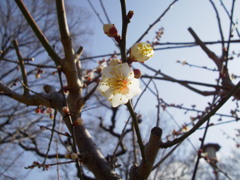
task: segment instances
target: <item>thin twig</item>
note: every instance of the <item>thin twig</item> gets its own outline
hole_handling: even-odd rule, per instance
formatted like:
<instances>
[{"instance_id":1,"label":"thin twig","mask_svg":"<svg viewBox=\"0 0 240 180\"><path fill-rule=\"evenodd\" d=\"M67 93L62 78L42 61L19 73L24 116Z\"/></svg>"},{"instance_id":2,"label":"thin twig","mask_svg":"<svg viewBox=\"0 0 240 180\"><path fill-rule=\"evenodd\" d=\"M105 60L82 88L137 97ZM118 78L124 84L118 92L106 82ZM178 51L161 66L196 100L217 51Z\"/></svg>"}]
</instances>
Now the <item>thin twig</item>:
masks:
<instances>
[{"instance_id":1,"label":"thin twig","mask_svg":"<svg viewBox=\"0 0 240 180\"><path fill-rule=\"evenodd\" d=\"M123 63L126 62L127 58L126 57L126 39L127 31L128 23L130 22L128 18L127 20L126 8L126 4L125 0L120 0L121 5L122 19L122 34L120 44L119 42L121 53L121 58Z\"/></svg>"},{"instance_id":2,"label":"thin twig","mask_svg":"<svg viewBox=\"0 0 240 180\"><path fill-rule=\"evenodd\" d=\"M133 160L134 158L133 162L136 164L138 164L137 153L136 143L134 142L136 142L135 131L133 123L132 124L132 130L133 128L132 133L132 139L133 153Z\"/></svg>"},{"instance_id":3,"label":"thin twig","mask_svg":"<svg viewBox=\"0 0 240 180\"><path fill-rule=\"evenodd\" d=\"M157 24L162 18L163 16L164 18L164 16L172 7L178 0L174 0L166 9L154 22L150 25L149 26L147 29L142 35L136 42L136 43L139 42L147 35L151 28L153 28L153 26Z\"/></svg>"},{"instance_id":4,"label":"thin twig","mask_svg":"<svg viewBox=\"0 0 240 180\"><path fill-rule=\"evenodd\" d=\"M94 5L90 2L92 1L88 0L87 1L94 12L98 18L102 25L104 25L104 23L99 14L94 7Z\"/></svg>"},{"instance_id":5,"label":"thin twig","mask_svg":"<svg viewBox=\"0 0 240 180\"><path fill-rule=\"evenodd\" d=\"M137 99L135 103L134 108L135 109L139 102L141 98L146 91L150 84L153 79L154 78L149 78L149 79L148 83L145 83L142 79L140 80L144 83L145 87L144 89ZM156 77L160 71L156 71L156 72L155 76L152 77Z\"/></svg>"},{"instance_id":6,"label":"thin twig","mask_svg":"<svg viewBox=\"0 0 240 180\"><path fill-rule=\"evenodd\" d=\"M24 65L24 61L20 52L19 47L18 49L18 44L17 40L14 40L13 42L13 46L14 46L18 59L22 75L23 83L26 85L24 86L23 87L24 91L24 95L29 95L29 91L28 88L25 87L28 87L28 82L26 70Z\"/></svg>"},{"instance_id":7,"label":"thin twig","mask_svg":"<svg viewBox=\"0 0 240 180\"><path fill-rule=\"evenodd\" d=\"M98 86L98 82L95 86L95 87L92 88L90 92L88 92L88 94L83 98L85 102L89 99L96 90Z\"/></svg>"},{"instance_id":8,"label":"thin twig","mask_svg":"<svg viewBox=\"0 0 240 180\"><path fill-rule=\"evenodd\" d=\"M76 162L73 160L70 161L61 162L46 164L42 164L36 163L38 162L33 163L33 165L25 167L25 169L32 169L36 167L41 168L39 167L46 168L53 166L67 164Z\"/></svg>"},{"instance_id":9,"label":"thin twig","mask_svg":"<svg viewBox=\"0 0 240 180\"><path fill-rule=\"evenodd\" d=\"M197 159L195 165L192 177L192 180L196 180L195 179L197 173L199 162L201 157L200 150L203 149L204 144L207 133L209 127L210 121L210 117L207 121L206 128L205 126L203 137L201 138L201 142L200 149L198 153Z\"/></svg>"},{"instance_id":10,"label":"thin twig","mask_svg":"<svg viewBox=\"0 0 240 180\"><path fill-rule=\"evenodd\" d=\"M185 139L192 134L201 126L211 117L227 102L230 98L231 97L238 91L239 91L240 87L240 81L239 81L236 86L229 91L227 95L223 97L213 109L199 120L194 127L180 137L175 139L172 141L164 143L161 144L161 147L164 148L170 147L178 143L183 141Z\"/></svg>"},{"instance_id":11,"label":"thin twig","mask_svg":"<svg viewBox=\"0 0 240 180\"><path fill-rule=\"evenodd\" d=\"M157 114L156 123L156 127L159 127L160 121L160 112L161 102L159 100L160 98L158 89L156 83L153 81L152 81L156 91L157 104L158 103L156 107L157 109Z\"/></svg>"},{"instance_id":12,"label":"thin twig","mask_svg":"<svg viewBox=\"0 0 240 180\"><path fill-rule=\"evenodd\" d=\"M52 131L53 131L58 134L61 135L65 136L69 138L73 138L72 137L71 135L67 133L63 133L54 129L49 128L45 126L39 125L40 128L44 130L45 129Z\"/></svg>"},{"instance_id":13,"label":"thin twig","mask_svg":"<svg viewBox=\"0 0 240 180\"><path fill-rule=\"evenodd\" d=\"M221 4L228 16L230 20L231 20L233 25L236 26L236 25L233 21L227 9L222 0L220 0ZM237 33L238 37L240 37L240 32L239 32L237 27L235 28Z\"/></svg>"},{"instance_id":14,"label":"thin twig","mask_svg":"<svg viewBox=\"0 0 240 180\"><path fill-rule=\"evenodd\" d=\"M161 157L161 160L153 166L152 171L159 167L174 151L182 144L180 143L178 143L175 147L170 150L162 159Z\"/></svg>"},{"instance_id":15,"label":"thin twig","mask_svg":"<svg viewBox=\"0 0 240 180\"><path fill-rule=\"evenodd\" d=\"M203 137L202 135L201 142L200 149L199 149L197 159L195 165L194 172L193 170L192 180L196 180L195 179L197 172L199 163L201 156L200 150L201 150L203 149L205 140L207 135L208 130L210 126L210 117L207 121L206 126L204 130ZM214 94L212 102L210 107L209 108L211 111L217 101L218 96L217 93L218 95L217 90L215 94ZM217 81L217 86L220 82L221 76L220 75Z\"/></svg>"},{"instance_id":16,"label":"thin twig","mask_svg":"<svg viewBox=\"0 0 240 180\"><path fill-rule=\"evenodd\" d=\"M226 53L225 52L226 56L225 58L226 60L226 65L227 67L229 52L230 48L230 44L231 38L234 36L232 35L233 29L233 16L235 4L236 1L234 0L232 2L231 14L229 18L230 18L230 21L229 34L227 46Z\"/></svg>"},{"instance_id":17,"label":"thin twig","mask_svg":"<svg viewBox=\"0 0 240 180\"><path fill-rule=\"evenodd\" d=\"M224 37L222 29L221 21L220 16L216 7L215 3L211 0L209 0L213 7L217 18L218 26L221 38L222 42L225 42L224 41ZM222 51L226 51L225 50L225 46L224 43L222 43ZM222 52L224 53L226 52Z\"/></svg>"},{"instance_id":18,"label":"thin twig","mask_svg":"<svg viewBox=\"0 0 240 180\"><path fill-rule=\"evenodd\" d=\"M103 0L99 0L102 8L105 16L107 20L108 23L111 24L111 22L106 10L102 1Z\"/></svg>"},{"instance_id":19,"label":"thin twig","mask_svg":"<svg viewBox=\"0 0 240 180\"><path fill-rule=\"evenodd\" d=\"M43 164L45 164L48 154L50 150L51 145L54 133L56 122L57 109L56 111L55 109L53 122L51 134L49 141L47 150L46 155L44 159Z\"/></svg>"},{"instance_id":20,"label":"thin twig","mask_svg":"<svg viewBox=\"0 0 240 180\"><path fill-rule=\"evenodd\" d=\"M126 105L131 115L133 122L133 126L134 126L137 138L137 141L139 145L140 150L143 160L143 162L147 162L146 156L144 150L144 146L141 135L140 130L138 125L138 121L135 113L133 109L130 100Z\"/></svg>"}]
</instances>

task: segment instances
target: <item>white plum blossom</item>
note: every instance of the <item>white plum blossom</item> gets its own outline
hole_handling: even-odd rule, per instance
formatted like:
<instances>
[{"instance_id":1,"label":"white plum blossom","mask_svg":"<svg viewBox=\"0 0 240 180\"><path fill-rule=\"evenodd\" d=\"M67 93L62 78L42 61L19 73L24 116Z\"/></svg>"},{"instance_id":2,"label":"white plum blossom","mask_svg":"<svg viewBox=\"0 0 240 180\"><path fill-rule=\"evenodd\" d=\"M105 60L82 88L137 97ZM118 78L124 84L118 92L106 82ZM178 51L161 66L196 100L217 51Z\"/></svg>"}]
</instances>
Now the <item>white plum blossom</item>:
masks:
<instances>
[{"instance_id":1,"label":"white plum blossom","mask_svg":"<svg viewBox=\"0 0 240 180\"><path fill-rule=\"evenodd\" d=\"M125 104L131 99L135 96L140 94L141 92L139 81L138 79L134 78L134 74L133 69L129 67L128 63L121 63L121 61L117 59L113 59L109 64L109 66L104 68L102 74L102 78L99 84L98 89L99 92L108 99L113 107L116 107L122 104Z\"/></svg>"},{"instance_id":2,"label":"white plum blossom","mask_svg":"<svg viewBox=\"0 0 240 180\"><path fill-rule=\"evenodd\" d=\"M130 57L131 59L139 62L143 62L147 60L153 56L154 52L150 44L149 44L145 42L139 42L135 44L131 47L130 52Z\"/></svg>"}]
</instances>

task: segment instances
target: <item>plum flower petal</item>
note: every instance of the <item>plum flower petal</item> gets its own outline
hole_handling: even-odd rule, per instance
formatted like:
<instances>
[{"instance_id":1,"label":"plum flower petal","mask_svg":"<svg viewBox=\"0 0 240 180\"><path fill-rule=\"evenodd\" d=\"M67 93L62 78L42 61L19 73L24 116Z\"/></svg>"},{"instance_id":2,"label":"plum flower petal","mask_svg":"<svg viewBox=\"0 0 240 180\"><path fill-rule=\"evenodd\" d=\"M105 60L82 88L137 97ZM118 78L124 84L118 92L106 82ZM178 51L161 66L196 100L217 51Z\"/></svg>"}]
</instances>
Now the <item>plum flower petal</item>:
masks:
<instances>
[{"instance_id":1,"label":"plum flower petal","mask_svg":"<svg viewBox=\"0 0 240 180\"><path fill-rule=\"evenodd\" d=\"M139 62L143 62L147 60L153 56L154 52L150 44L149 44L145 42L140 42L135 44L131 47L130 52L130 57L131 59Z\"/></svg>"},{"instance_id":2,"label":"plum flower petal","mask_svg":"<svg viewBox=\"0 0 240 180\"><path fill-rule=\"evenodd\" d=\"M99 84L98 89L99 92L108 99L113 107L116 107L122 104L125 104L131 99L135 96L140 94L141 92L139 81L139 80L135 79L133 69L129 67L128 63L121 63L121 61L115 59L110 62L109 66L104 68L102 74L102 78Z\"/></svg>"}]
</instances>

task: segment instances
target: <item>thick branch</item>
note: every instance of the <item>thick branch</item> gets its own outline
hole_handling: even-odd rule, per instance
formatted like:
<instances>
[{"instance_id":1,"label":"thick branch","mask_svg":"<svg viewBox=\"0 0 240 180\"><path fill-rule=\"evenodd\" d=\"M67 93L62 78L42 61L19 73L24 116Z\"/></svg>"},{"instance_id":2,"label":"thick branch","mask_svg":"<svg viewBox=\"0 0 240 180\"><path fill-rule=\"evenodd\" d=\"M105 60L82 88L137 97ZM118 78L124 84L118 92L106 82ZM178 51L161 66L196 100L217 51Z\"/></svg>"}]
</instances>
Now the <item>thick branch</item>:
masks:
<instances>
[{"instance_id":1,"label":"thick branch","mask_svg":"<svg viewBox=\"0 0 240 180\"><path fill-rule=\"evenodd\" d=\"M64 0L56 0L57 13L58 19L59 29L61 37L61 39L63 46L65 54L65 58L67 59L74 55L74 50L73 50L71 37L68 26L66 15L66 11L64 3Z\"/></svg>"},{"instance_id":2,"label":"thick branch","mask_svg":"<svg viewBox=\"0 0 240 180\"><path fill-rule=\"evenodd\" d=\"M35 105L43 105L48 107L52 106L51 105L50 101L47 96L43 94L27 95L28 96L21 95L15 92L8 87L6 86L0 81L0 92L3 92L8 96L17 101L30 106L30 105L34 106Z\"/></svg>"},{"instance_id":3,"label":"thick branch","mask_svg":"<svg viewBox=\"0 0 240 180\"><path fill-rule=\"evenodd\" d=\"M121 178L115 173L113 169L111 169L109 164L104 157L97 147L93 140L88 131L83 124L79 125L74 126L74 133L77 135L75 140L81 154L81 160L86 167L95 175L96 179L101 180L121 180ZM71 125L68 120L65 117L64 120L67 125L69 130L71 131Z\"/></svg>"},{"instance_id":4,"label":"thick branch","mask_svg":"<svg viewBox=\"0 0 240 180\"><path fill-rule=\"evenodd\" d=\"M65 53L65 57L62 68L63 72L65 73L68 85L69 95L68 102L67 102L71 111L78 116L79 116L80 107L83 106L78 103L81 99L81 83L78 77L79 71L77 66L79 66L79 70L81 68L80 61L78 61L78 59L82 52L82 46L79 50L76 55L73 48L72 41L67 22L66 16L66 12L64 2L64 0L56 0L56 4L57 10L59 29L60 33L64 51Z\"/></svg>"},{"instance_id":5,"label":"thick branch","mask_svg":"<svg viewBox=\"0 0 240 180\"><path fill-rule=\"evenodd\" d=\"M129 180L143 180L147 179L152 170L155 159L157 155L158 151L160 147L160 141L162 133L162 131L159 127L155 127L151 130L151 134L148 142L144 150L147 160L147 162L142 161L139 167L133 166L131 169L130 176Z\"/></svg>"}]
</instances>

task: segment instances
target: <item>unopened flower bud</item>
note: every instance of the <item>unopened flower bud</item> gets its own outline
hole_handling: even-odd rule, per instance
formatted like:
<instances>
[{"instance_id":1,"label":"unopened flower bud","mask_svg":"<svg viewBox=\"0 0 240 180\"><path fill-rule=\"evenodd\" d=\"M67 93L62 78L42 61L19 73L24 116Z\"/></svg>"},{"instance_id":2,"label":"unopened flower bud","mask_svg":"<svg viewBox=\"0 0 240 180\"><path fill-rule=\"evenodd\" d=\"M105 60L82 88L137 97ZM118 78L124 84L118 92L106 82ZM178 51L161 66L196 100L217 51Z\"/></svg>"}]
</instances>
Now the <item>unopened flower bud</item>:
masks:
<instances>
[{"instance_id":1,"label":"unopened flower bud","mask_svg":"<svg viewBox=\"0 0 240 180\"><path fill-rule=\"evenodd\" d=\"M41 112L40 108L37 108L36 110L35 108L35 112L39 114L40 112L41 114Z\"/></svg>"},{"instance_id":2,"label":"unopened flower bud","mask_svg":"<svg viewBox=\"0 0 240 180\"><path fill-rule=\"evenodd\" d=\"M36 80L37 79L41 77L41 74L40 73L36 73L35 76Z\"/></svg>"},{"instance_id":3,"label":"unopened flower bud","mask_svg":"<svg viewBox=\"0 0 240 180\"><path fill-rule=\"evenodd\" d=\"M34 61L34 60L33 56L32 58L25 58L24 61Z\"/></svg>"},{"instance_id":4,"label":"unopened flower bud","mask_svg":"<svg viewBox=\"0 0 240 180\"><path fill-rule=\"evenodd\" d=\"M41 113L44 114L45 113L45 109L43 108L41 108Z\"/></svg>"},{"instance_id":5,"label":"unopened flower bud","mask_svg":"<svg viewBox=\"0 0 240 180\"><path fill-rule=\"evenodd\" d=\"M134 14L134 11L130 10L127 15L127 19L131 19Z\"/></svg>"},{"instance_id":6,"label":"unopened flower bud","mask_svg":"<svg viewBox=\"0 0 240 180\"><path fill-rule=\"evenodd\" d=\"M139 69L135 69L133 70L134 72L134 78L138 79L139 78L140 78L142 74L140 70Z\"/></svg>"},{"instance_id":7,"label":"unopened flower bud","mask_svg":"<svg viewBox=\"0 0 240 180\"><path fill-rule=\"evenodd\" d=\"M131 47L130 52L130 59L135 60L133 61L143 62L147 60L153 56L154 52L150 44L149 44L145 42L140 42L135 44Z\"/></svg>"},{"instance_id":8,"label":"unopened flower bud","mask_svg":"<svg viewBox=\"0 0 240 180\"><path fill-rule=\"evenodd\" d=\"M60 71L62 70L62 66L61 65L57 65L57 70Z\"/></svg>"},{"instance_id":9,"label":"unopened flower bud","mask_svg":"<svg viewBox=\"0 0 240 180\"><path fill-rule=\"evenodd\" d=\"M52 114L50 114L49 117L50 119L54 119L54 115Z\"/></svg>"},{"instance_id":10,"label":"unopened flower bud","mask_svg":"<svg viewBox=\"0 0 240 180\"><path fill-rule=\"evenodd\" d=\"M74 153L71 154L71 159L75 160L78 159L78 154Z\"/></svg>"},{"instance_id":11,"label":"unopened flower bud","mask_svg":"<svg viewBox=\"0 0 240 180\"><path fill-rule=\"evenodd\" d=\"M113 37L118 35L118 32L114 24L104 24L103 27L104 33L110 37Z\"/></svg>"},{"instance_id":12,"label":"unopened flower bud","mask_svg":"<svg viewBox=\"0 0 240 180\"><path fill-rule=\"evenodd\" d=\"M83 120L81 118L77 118L77 120L72 123L76 126L79 126L83 124Z\"/></svg>"},{"instance_id":13,"label":"unopened flower bud","mask_svg":"<svg viewBox=\"0 0 240 180\"><path fill-rule=\"evenodd\" d=\"M47 128L43 126L40 126L41 131L42 130L45 130Z\"/></svg>"},{"instance_id":14,"label":"unopened flower bud","mask_svg":"<svg viewBox=\"0 0 240 180\"><path fill-rule=\"evenodd\" d=\"M66 106L65 105L62 109L62 110L65 114L69 114L70 112L68 107Z\"/></svg>"}]
</instances>

